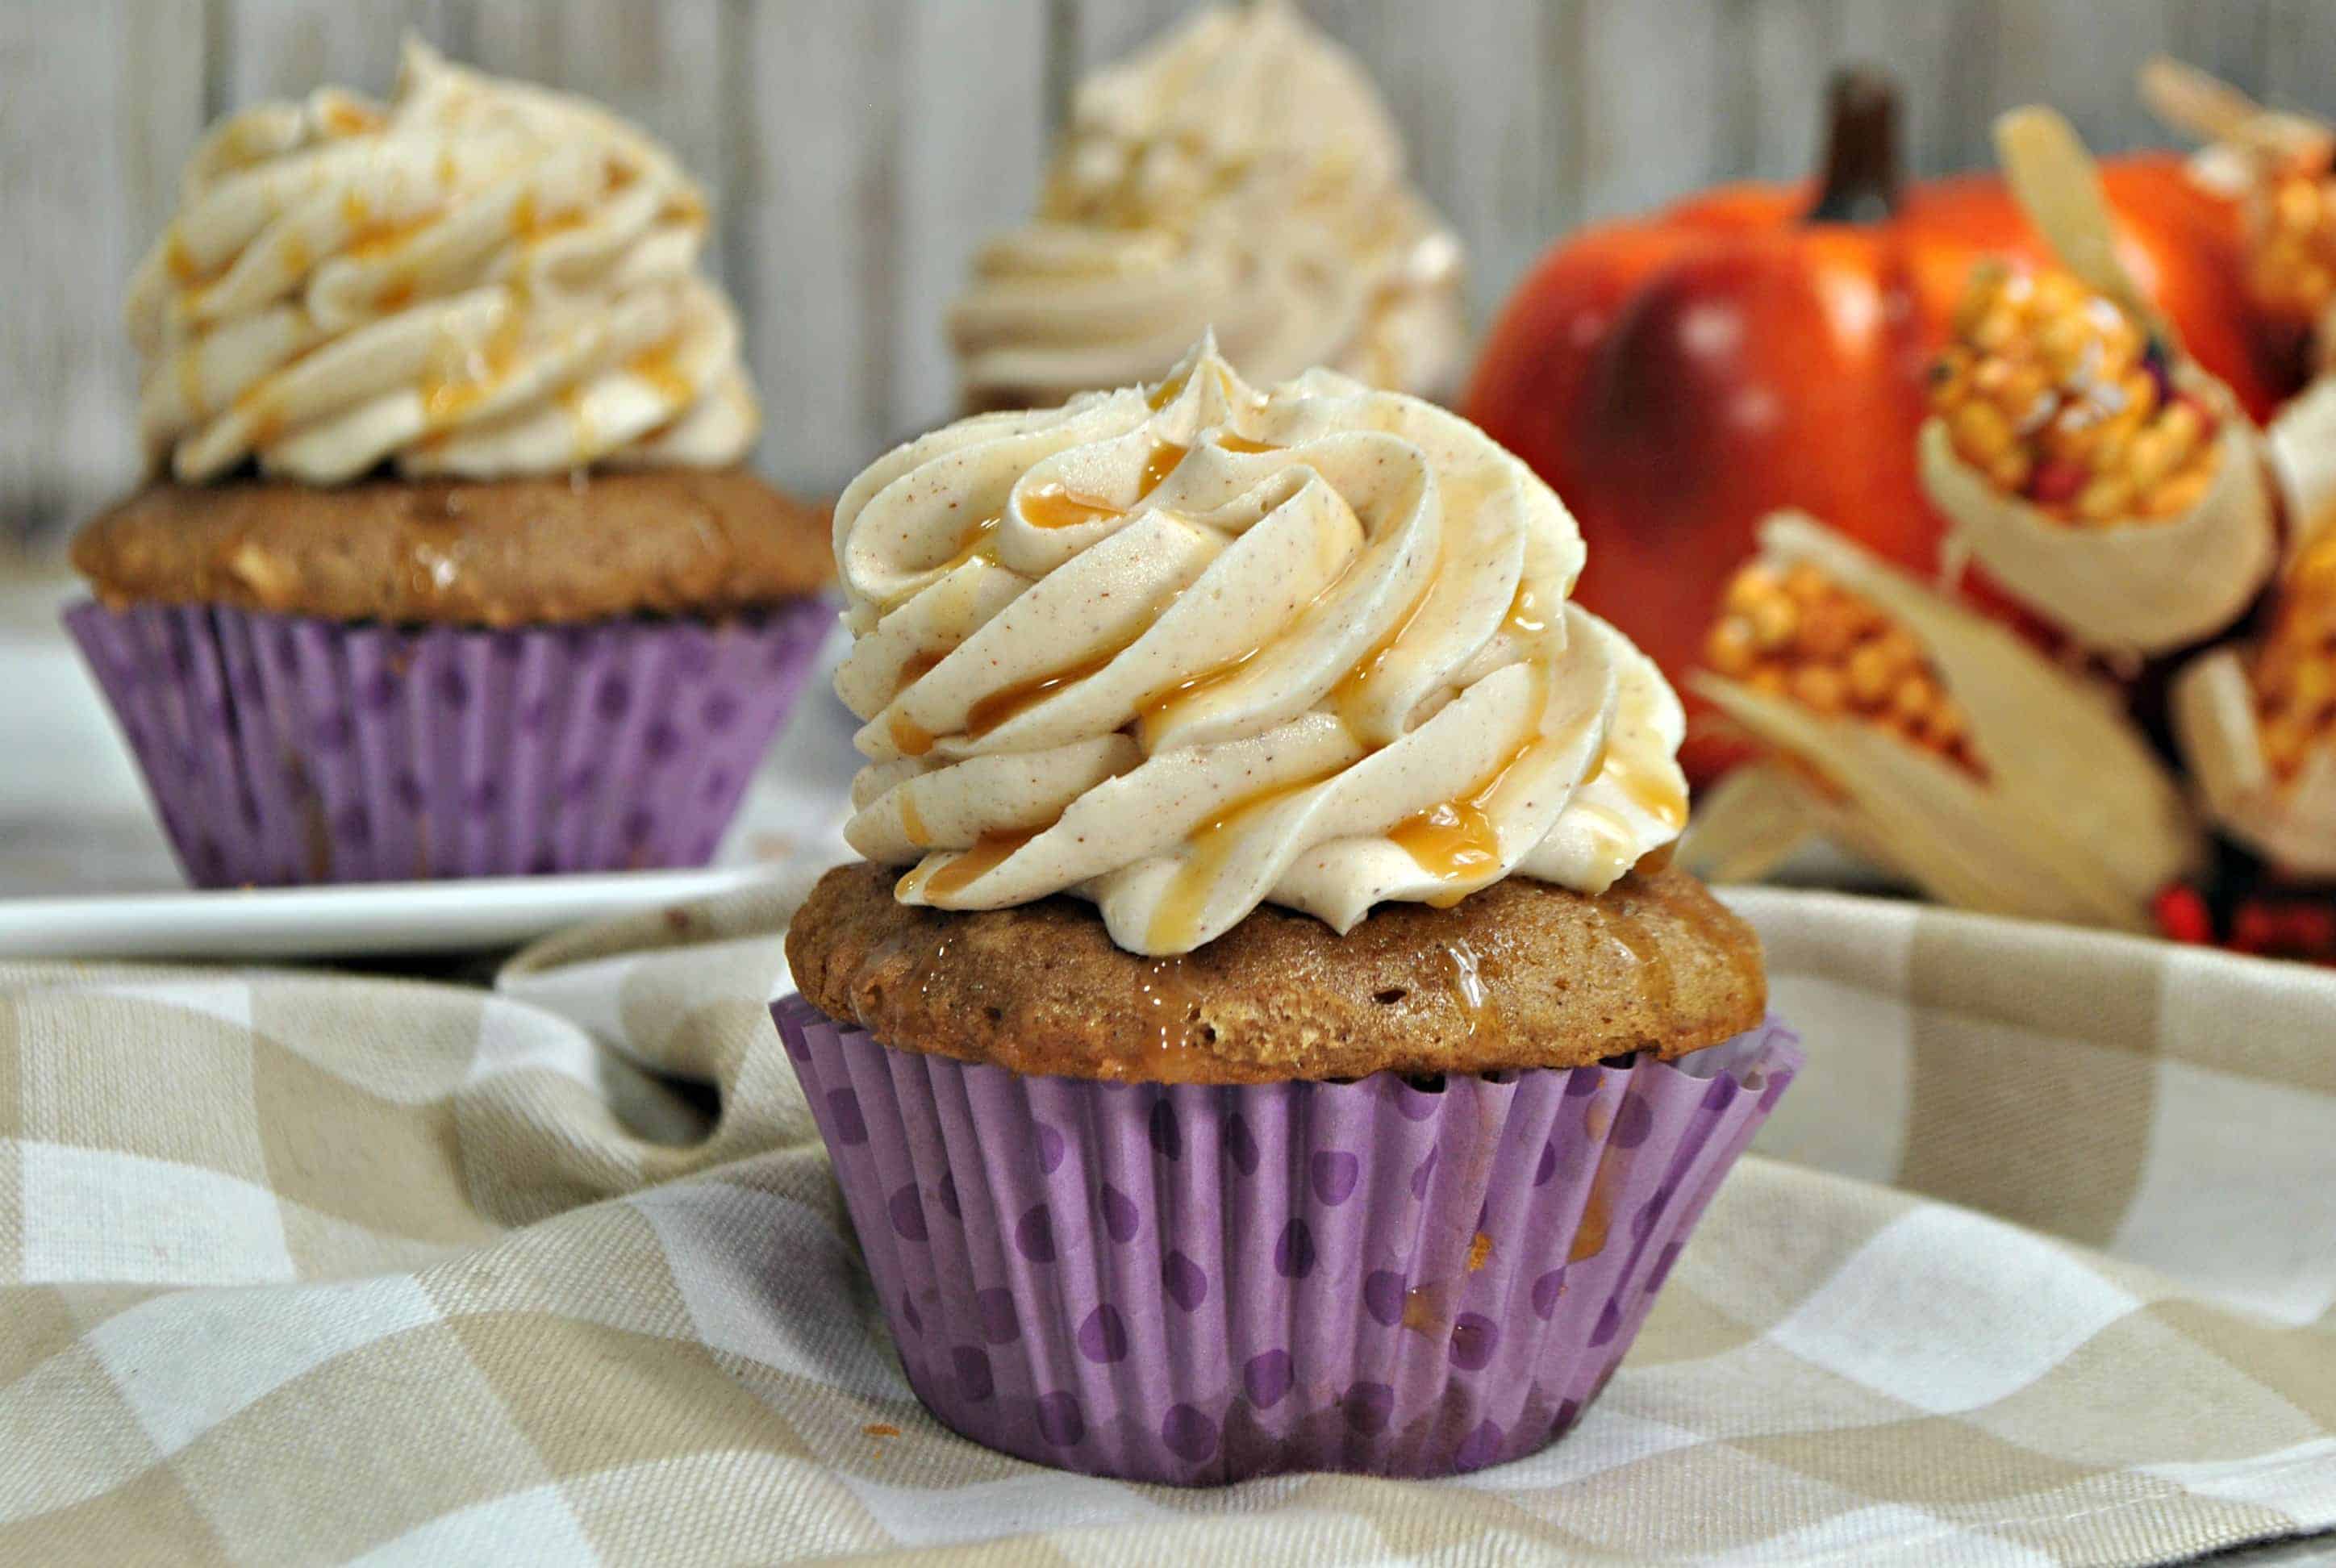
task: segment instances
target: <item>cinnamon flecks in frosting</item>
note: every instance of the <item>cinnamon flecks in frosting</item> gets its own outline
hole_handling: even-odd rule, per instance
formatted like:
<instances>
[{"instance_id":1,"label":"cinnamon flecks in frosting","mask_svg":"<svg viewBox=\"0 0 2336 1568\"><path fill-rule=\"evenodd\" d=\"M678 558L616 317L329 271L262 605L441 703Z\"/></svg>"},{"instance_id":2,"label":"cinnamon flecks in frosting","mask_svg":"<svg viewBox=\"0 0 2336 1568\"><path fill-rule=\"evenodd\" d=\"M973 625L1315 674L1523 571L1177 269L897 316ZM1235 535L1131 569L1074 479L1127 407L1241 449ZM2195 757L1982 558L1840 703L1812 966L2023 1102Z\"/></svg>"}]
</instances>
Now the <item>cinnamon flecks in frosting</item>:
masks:
<instances>
[{"instance_id":1,"label":"cinnamon flecks in frosting","mask_svg":"<svg viewBox=\"0 0 2336 1568\"><path fill-rule=\"evenodd\" d=\"M382 106L326 88L300 103L265 103L229 118L209 133L186 169L180 207L133 279L126 317L145 366L139 420L148 450L181 482L202 482L256 462L263 472L312 483L339 483L388 463L405 474L492 478L560 472L597 463L726 466L751 446L759 420L729 302L696 271L709 224L704 197L662 147L587 102L456 67L409 43L394 100Z\"/></svg>"},{"instance_id":2,"label":"cinnamon flecks in frosting","mask_svg":"<svg viewBox=\"0 0 2336 1568\"><path fill-rule=\"evenodd\" d=\"M1312 913L1343 931L1386 900L1447 904L1513 873L1595 894L1676 836L1685 819L1680 706L1652 665L1616 630L1566 601L1584 559L1578 531L1554 493L1472 424L1425 403L1319 370L1260 393L1204 342L1159 385L1085 395L1056 410L970 417L885 455L855 481L836 507L834 542L856 643L837 675L838 694L863 721L849 842L870 859L903 867L898 898L949 909L1004 908L1067 891L1095 901L1121 948L1163 955L1202 946L1266 901Z\"/></svg>"},{"instance_id":3,"label":"cinnamon flecks in frosting","mask_svg":"<svg viewBox=\"0 0 2336 1568\"><path fill-rule=\"evenodd\" d=\"M1450 380L1465 337L1458 245L1405 180L1403 143L1375 90L1353 59L1280 0L1212 10L1082 84L1032 222L989 242L949 317L967 404L973 409L1036 406L1160 375L1202 331L1212 326L1228 359L1262 385L1327 365L1374 385L1433 395Z\"/></svg>"}]
</instances>

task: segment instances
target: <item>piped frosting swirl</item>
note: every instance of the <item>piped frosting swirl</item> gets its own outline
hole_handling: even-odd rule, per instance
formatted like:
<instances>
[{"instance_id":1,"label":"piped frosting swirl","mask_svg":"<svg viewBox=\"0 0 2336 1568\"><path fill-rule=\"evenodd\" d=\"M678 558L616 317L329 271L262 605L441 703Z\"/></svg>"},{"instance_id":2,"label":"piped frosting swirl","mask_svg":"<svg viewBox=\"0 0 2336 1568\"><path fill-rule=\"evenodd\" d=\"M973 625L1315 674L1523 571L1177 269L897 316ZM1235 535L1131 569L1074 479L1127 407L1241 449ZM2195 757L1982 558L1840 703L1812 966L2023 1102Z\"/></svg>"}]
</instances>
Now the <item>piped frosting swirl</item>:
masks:
<instances>
[{"instance_id":1,"label":"piped frosting swirl","mask_svg":"<svg viewBox=\"0 0 2336 1568\"><path fill-rule=\"evenodd\" d=\"M1382 900L1447 902L1514 872L1595 894L1676 835L1685 818L1681 708L1654 666L1618 631L1567 601L1585 555L1575 523L1548 487L1471 424L1427 404L1318 370L1260 393L1204 343L1159 385L1084 395L1056 410L972 416L891 452L854 480L835 509L835 542L855 644L836 677L839 695L864 722L848 841L869 859L911 867L897 896L948 909L997 908L1068 891L1095 901L1120 947L1152 955L1191 950L1270 899L1348 930Z\"/></svg>"},{"instance_id":2,"label":"piped frosting swirl","mask_svg":"<svg viewBox=\"0 0 2336 1568\"><path fill-rule=\"evenodd\" d=\"M1167 36L1082 83L1033 221L987 244L949 318L969 407L1031 406L1157 376L1211 326L1230 359L1262 385L1327 365L1375 385L1434 394L1451 378L1465 337L1458 243L1406 181L1403 141L1368 79L1350 56L1278 0L1205 11Z\"/></svg>"},{"instance_id":3,"label":"piped frosting swirl","mask_svg":"<svg viewBox=\"0 0 2336 1568\"><path fill-rule=\"evenodd\" d=\"M204 138L185 171L180 209L133 279L126 317L145 366L139 420L148 450L187 483L223 476L255 460L262 472L315 483L341 482L390 462L404 474L488 478L557 472L599 463L725 465L745 454L760 423L730 305L696 269L709 226L704 197L663 148L588 102L456 67L409 43L394 99L384 106L329 88L299 103L264 103L226 120Z\"/></svg>"}]
</instances>

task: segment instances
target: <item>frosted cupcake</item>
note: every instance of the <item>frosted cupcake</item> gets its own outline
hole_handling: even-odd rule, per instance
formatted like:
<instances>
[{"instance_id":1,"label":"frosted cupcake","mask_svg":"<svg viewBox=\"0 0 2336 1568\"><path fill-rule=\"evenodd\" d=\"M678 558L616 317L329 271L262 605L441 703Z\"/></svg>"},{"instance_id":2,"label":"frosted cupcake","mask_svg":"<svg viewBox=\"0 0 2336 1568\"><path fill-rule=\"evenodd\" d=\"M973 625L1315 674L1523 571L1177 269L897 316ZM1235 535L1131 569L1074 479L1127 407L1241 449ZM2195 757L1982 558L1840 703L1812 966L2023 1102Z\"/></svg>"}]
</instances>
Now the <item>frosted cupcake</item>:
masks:
<instances>
[{"instance_id":1,"label":"frosted cupcake","mask_svg":"<svg viewBox=\"0 0 2336 1568\"><path fill-rule=\"evenodd\" d=\"M180 208L131 283L127 321L145 365L139 415L155 480L83 530L73 557L99 599L67 617L120 718L190 878L201 885L384 880L681 865L706 860L814 658L830 616L816 595L832 576L822 518L739 469L759 426L731 306L696 270L709 224L703 197L663 148L587 102L454 67L413 44L393 102L378 105L334 89L238 113L209 132L186 170Z\"/></svg>"},{"instance_id":2,"label":"frosted cupcake","mask_svg":"<svg viewBox=\"0 0 2336 1568\"><path fill-rule=\"evenodd\" d=\"M1584 551L1558 498L1471 424L1419 401L1318 370L1260 392L1203 345L1162 383L955 424L880 459L839 502L834 539L855 639L837 689L866 723L849 839L868 861L831 872L796 917L787 948L800 992L774 1009L830 1149L911 1386L947 1425L1002 1451L1077 1470L1191 1485L1302 1467L1440 1475L1525 1455L1567 1429L1612 1372L1710 1195L1800 1062L1789 1033L1764 1020L1765 983L1750 931L1665 859L1685 816L1680 708L1651 663L1609 626L1566 602Z\"/></svg>"},{"instance_id":3,"label":"frosted cupcake","mask_svg":"<svg viewBox=\"0 0 2336 1568\"><path fill-rule=\"evenodd\" d=\"M1435 396L1450 384L1465 336L1460 254L1455 239L1406 183L1401 137L1357 62L1286 5L1269 0L1240 10L1205 9L1172 34L1082 84L1033 221L987 244L949 319L966 404L971 411L1052 405L1082 390L1123 386L1160 375L1212 326L1228 359L1262 384L1329 365L1373 385Z\"/></svg>"}]
</instances>

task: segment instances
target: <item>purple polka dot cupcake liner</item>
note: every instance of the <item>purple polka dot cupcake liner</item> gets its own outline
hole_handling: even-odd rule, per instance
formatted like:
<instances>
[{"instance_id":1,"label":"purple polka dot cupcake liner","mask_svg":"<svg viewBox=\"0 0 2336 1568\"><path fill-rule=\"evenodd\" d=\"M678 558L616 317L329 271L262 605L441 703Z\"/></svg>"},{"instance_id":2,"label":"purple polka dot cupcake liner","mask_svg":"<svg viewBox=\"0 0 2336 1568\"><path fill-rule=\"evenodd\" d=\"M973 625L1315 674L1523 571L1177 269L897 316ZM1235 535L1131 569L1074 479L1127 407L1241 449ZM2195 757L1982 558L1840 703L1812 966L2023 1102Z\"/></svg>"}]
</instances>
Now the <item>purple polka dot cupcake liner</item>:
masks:
<instances>
[{"instance_id":1,"label":"purple polka dot cupcake liner","mask_svg":"<svg viewBox=\"0 0 2336 1568\"><path fill-rule=\"evenodd\" d=\"M835 621L832 605L808 599L721 621L632 619L511 630L342 623L203 606L73 607L64 619L108 698L189 881L202 887L423 880L693 866L708 861Z\"/></svg>"},{"instance_id":2,"label":"purple polka dot cupcake liner","mask_svg":"<svg viewBox=\"0 0 2336 1568\"><path fill-rule=\"evenodd\" d=\"M889 1048L791 996L772 1009L829 1151L909 1381L943 1424L986 1446L1069 1471L1201 1485L1301 1469L1425 1477L1474 1470L1538 1451L1576 1422L1626 1352L1705 1205L1803 1063L1796 1036L1778 1021L1674 1061L1412 1081L1388 1074L1345 1084L1127 1085L1040 1076Z\"/></svg>"}]
</instances>

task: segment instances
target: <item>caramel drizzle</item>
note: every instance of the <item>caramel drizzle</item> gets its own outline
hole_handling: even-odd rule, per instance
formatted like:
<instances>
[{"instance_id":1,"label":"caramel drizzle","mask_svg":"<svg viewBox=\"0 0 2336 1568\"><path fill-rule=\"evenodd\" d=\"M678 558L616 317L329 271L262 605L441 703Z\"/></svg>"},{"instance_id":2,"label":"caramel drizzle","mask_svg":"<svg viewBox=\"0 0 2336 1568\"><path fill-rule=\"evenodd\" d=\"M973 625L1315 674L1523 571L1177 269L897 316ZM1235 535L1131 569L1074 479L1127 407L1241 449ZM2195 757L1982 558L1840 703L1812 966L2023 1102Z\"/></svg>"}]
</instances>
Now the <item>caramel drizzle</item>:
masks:
<instances>
[{"instance_id":1,"label":"caramel drizzle","mask_svg":"<svg viewBox=\"0 0 2336 1568\"><path fill-rule=\"evenodd\" d=\"M508 375L516 360L523 332L520 311L514 307L507 309L503 320L493 331L475 366L466 365L462 374L426 381L422 393L425 424L438 429L459 420L486 399Z\"/></svg>"},{"instance_id":2,"label":"caramel drizzle","mask_svg":"<svg viewBox=\"0 0 2336 1568\"><path fill-rule=\"evenodd\" d=\"M677 363L678 338L658 345L635 357L624 366L628 373L651 385L665 402L674 404L686 404L696 396L695 385Z\"/></svg>"},{"instance_id":3,"label":"caramel drizzle","mask_svg":"<svg viewBox=\"0 0 2336 1568\"><path fill-rule=\"evenodd\" d=\"M978 700L970 708L962 732L968 739L978 740L1003 725L1017 717L1063 688L1075 685L1103 670L1123 649L1114 649L1070 668L1007 687Z\"/></svg>"},{"instance_id":4,"label":"caramel drizzle","mask_svg":"<svg viewBox=\"0 0 2336 1568\"><path fill-rule=\"evenodd\" d=\"M930 832L908 789L904 786L900 793L900 812L904 836L913 847L929 848L933 839Z\"/></svg>"},{"instance_id":5,"label":"caramel drizzle","mask_svg":"<svg viewBox=\"0 0 2336 1568\"><path fill-rule=\"evenodd\" d=\"M1160 951L1189 950L1202 926L1205 894L1237 847L1244 831L1261 816L1294 796L1327 782L1344 770L1343 764L1288 783L1267 786L1230 803L1186 838L1186 855L1153 915L1147 934L1150 946Z\"/></svg>"},{"instance_id":6,"label":"caramel drizzle","mask_svg":"<svg viewBox=\"0 0 2336 1568\"><path fill-rule=\"evenodd\" d=\"M1545 737L1537 732L1523 739L1466 794L1432 806L1395 824L1386 834L1425 872L1449 885L1426 901L1435 907L1448 908L1497 873L1501 860L1500 835L1490 807L1512 773L1544 745Z\"/></svg>"},{"instance_id":7,"label":"caramel drizzle","mask_svg":"<svg viewBox=\"0 0 2336 1568\"><path fill-rule=\"evenodd\" d=\"M977 741L1063 689L1100 672L1138 638L1134 636L1115 648L1072 667L1020 682L978 699L970 709L962 733ZM1023 496L1022 518L1032 526L1052 530L1125 513L1121 510L1051 482ZM1153 734L1166 711L1184 697L1228 680L1263 649L1260 644L1229 662L1152 695L1139 703L1138 735ZM941 578L977 556L994 560L995 538L1003 516L994 513L978 520L960 541L956 554L932 574ZM1190 448L1175 443L1155 442L1142 471L1140 497L1150 495L1188 453ZM889 726L895 745L911 757L928 754L939 735L897 715ZM920 656L907 666L894 691L896 696L939 662L939 656ZM1228 433L1219 443L1231 450L1254 453L1279 449ZM893 609L914 592L883 607Z\"/></svg>"},{"instance_id":8,"label":"caramel drizzle","mask_svg":"<svg viewBox=\"0 0 2336 1568\"><path fill-rule=\"evenodd\" d=\"M1504 619L1504 625L1518 635L1530 638L1545 634L1549 630L1550 619L1541 609L1538 598L1532 589L1530 574L1521 574L1518 585Z\"/></svg>"},{"instance_id":9,"label":"caramel drizzle","mask_svg":"<svg viewBox=\"0 0 2336 1568\"><path fill-rule=\"evenodd\" d=\"M1160 485L1187 453L1188 448L1173 443L1155 442L1141 473L1139 496L1147 496Z\"/></svg>"},{"instance_id":10,"label":"caramel drizzle","mask_svg":"<svg viewBox=\"0 0 2336 1568\"><path fill-rule=\"evenodd\" d=\"M1328 700L1333 711L1357 733L1361 734L1360 709L1364 694L1379 675L1390 655L1409 632L1432 596L1436 578L1432 574L1420 594L1397 624L1365 653L1361 658L1331 687Z\"/></svg>"},{"instance_id":11,"label":"caramel drizzle","mask_svg":"<svg viewBox=\"0 0 2336 1568\"><path fill-rule=\"evenodd\" d=\"M949 897L955 894L1014 855L1038 834L1035 832L983 833L973 845L916 883L914 891L930 899Z\"/></svg>"},{"instance_id":12,"label":"caramel drizzle","mask_svg":"<svg viewBox=\"0 0 2336 1568\"><path fill-rule=\"evenodd\" d=\"M1154 750L1157 739L1175 710L1230 683L1263 651L1266 644L1258 644L1228 661L1153 694L1138 704L1137 735L1147 754Z\"/></svg>"},{"instance_id":13,"label":"caramel drizzle","mask_svg":"<svg viewBox=\"0 0 2336 1568\"><path fill-rule=\"evenodd\" d=\"M1105 519L1124 516L1124 509L1068 490L1059 482L1049 482L1028 491L1021 499L1020 512L1024 522L1034 528L1049 531L1078 526Z\"/></svg>"},{"instance_id":14,"label":"caramel drizzle","mask_svg":"<svg viewBox=\"0 0 2336 1568\"><path fill-rule=\"evenodd\" d=\"M1593 768L1585 777L1592 781L1602 775L1609 776L1634 804L1674 832L1684 828L1688 813L1688 803L1683 793L1656 771L1643 768L1623 753L1602 754L1602 768Z\"/></svg>"}]
</instances>

